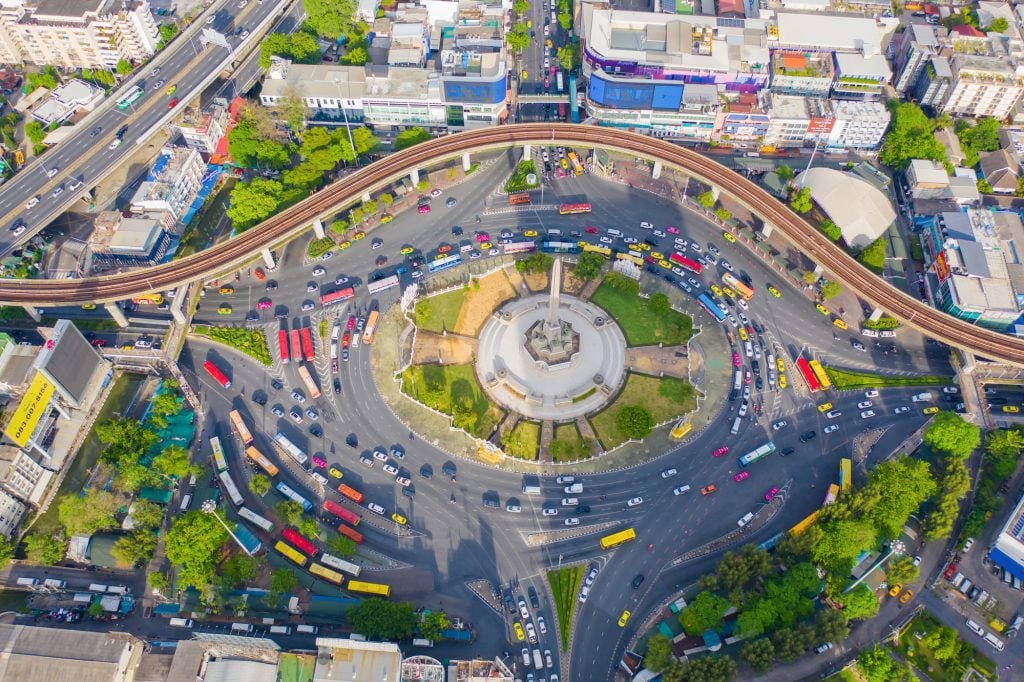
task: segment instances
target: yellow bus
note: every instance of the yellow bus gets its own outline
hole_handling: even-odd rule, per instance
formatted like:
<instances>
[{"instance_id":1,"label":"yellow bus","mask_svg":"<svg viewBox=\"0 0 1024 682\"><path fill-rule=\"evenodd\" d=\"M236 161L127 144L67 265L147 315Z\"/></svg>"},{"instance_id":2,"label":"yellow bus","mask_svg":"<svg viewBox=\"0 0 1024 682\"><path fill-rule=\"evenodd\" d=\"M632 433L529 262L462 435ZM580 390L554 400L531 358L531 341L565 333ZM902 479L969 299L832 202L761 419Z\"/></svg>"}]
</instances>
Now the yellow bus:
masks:
<instances>
[{"instance_id":1,"label":"yellow bus","mask_svg":"<svg viewBox=\"0 0 1024 682\"><path fill-rule=\"evenodd\" d=\"M386 597L390 596L391 587L386 584L373 583L361 581L349 580L347 590L354 592L359 592L378 595Z\"/></svg>"},{"instance_id":2,"label":"yellow bus","mask_svg":"<svg viewBox=\"0 0 1024 682\"><path fill-rule=\"evenodd\" d=\"M327 568L317 563L313 563L309 569L310 573L316 576L340 586L344 581L344 576L336 571Z\"/></svg>"},{"instance_id":3,"label":"yellow bus","mask_svg":"<svg viewBox=\"0 0 1024 682\"><path fill-rule=\"evenodd\" d=\"M798 535L811 526L817 519L820 514L820 510L817 510L791 528L789 532L794 535Z\"/></svg>"},{"instance_id":4,"label":"yellow bus","mask_svg":"<svg viewBox=\"0 0 1024 682\"><path fill-rule=\"evenodd\" d=\"M602 549L607 549L615 547L626 542L634 540L636 537L635 531L631 528L609 535L605 536L600 539L600 545Z\"/></svg>"},{"instance_id":5,"label":"yellow bus","mask_svg":"<svg viewBox=\"0 0 1024 682\"><path fill-rule=\"evenodd\" d=\"M643 267L644 262L642 257L638 255L635 255L635 252L619 252L615 254L617 260L626 260L633 263L639 267Z\"/></svg>"},{"instance_id":6,"label":"yellow bus","mask_svg":"<svg viewBox=\"0 0 1024 682\"><path fill-rule=\"evenodd\" d=\"M831 383L826 372L818 360L812 360L808 363L820 386L821 390L827 390L831 385Z\"/></svg>"},{"instance_id":7,"label":"yellow bus","mask_svg":"<svg viewBox=\"0 0 1024 682\"><path fill-rule=\"evenodd\" d=\"M599 253L610 259L612 251L611 248L597 244L592 244L586 241L579 241L578 245L582 251Z\"/></svg>"},{"instance_id":8,"label":"yellow bus","mask_svg":"<svg viewBox=\"0 0 1024 682\"><path fill-rule=\"evenodd\" d=\"M275 545L275 550L301 567L305 566L308 560L306 556L282 541L278 541Z\"/></svg>"},{"instance_id":9,"label":"yellow bus","mask_svg":"<svg viewBox=\"0 0 1024 682\"><path fill-rule=\"evenodd\" d=\"M848 458L843 458L840 460L839 481L840 488L842 492L846 492L850 490L852 483L852 460Z\"/></svg>"},{"instance_id":10,"label":"yellow bus","mask_svg":"<svg viewBox=\"0 0 1024 682\"><path fill-rule=\"evenodd\" d=\"M572 168L575 175L579 176L583 174L583 165L579 160L575 152L569 152L567 156Z\"/></svg>"}]
</instances>

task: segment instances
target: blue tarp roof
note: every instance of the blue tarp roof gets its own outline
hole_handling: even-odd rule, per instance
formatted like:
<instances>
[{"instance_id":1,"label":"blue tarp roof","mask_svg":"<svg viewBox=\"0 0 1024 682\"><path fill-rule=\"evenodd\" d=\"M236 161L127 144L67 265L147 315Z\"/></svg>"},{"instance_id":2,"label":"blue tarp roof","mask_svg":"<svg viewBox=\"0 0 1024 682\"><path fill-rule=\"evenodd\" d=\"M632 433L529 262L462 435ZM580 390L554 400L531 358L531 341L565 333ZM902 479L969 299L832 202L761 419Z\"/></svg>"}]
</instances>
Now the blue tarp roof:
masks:
<instances>
[{"instance_id":1,"label":"blue tarp roof","mask_svg":"<svg viewBox=\"0 0 1024 682\"><path fill-rule=\"evenodd\" d=\"M1013 576L1024 581L1024 567L995 546L989 553L990 560L1008 571Z\"/></svg>"}]
</instances>

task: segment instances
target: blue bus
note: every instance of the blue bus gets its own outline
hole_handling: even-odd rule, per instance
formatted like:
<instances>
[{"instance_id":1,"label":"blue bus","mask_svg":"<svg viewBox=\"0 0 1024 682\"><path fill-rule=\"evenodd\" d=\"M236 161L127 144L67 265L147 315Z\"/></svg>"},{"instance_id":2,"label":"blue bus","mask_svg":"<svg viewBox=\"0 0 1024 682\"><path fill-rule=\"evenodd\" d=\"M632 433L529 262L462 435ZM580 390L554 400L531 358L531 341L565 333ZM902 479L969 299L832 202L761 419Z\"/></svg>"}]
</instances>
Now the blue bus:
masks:
<instances>
[{"instance_id":1,"label":"blue bus","mask_svg":"<svg viewBox=\"0 0 1024 682\"><path fill-rule=\"evenodd\" d=\"M453 254L428 262L428 272L433 273L458 265L462 262L462 258L460 254Z\"/></svg>"},{"instance_id":2,"label":"blue bus","mask_svg":"<svg viewBox=\"0 0 1024 682\"><path fill-rule=\"evenodd\" d=\"M296 502L302 506L305 511L309 512L312 508L311 502L299 494L283 482L278 482L275 487L280 494L285 497Z\"/></svg>"},{"instance_id":3,"label":"blue bus","mask_svg":"<svg viewBox=\"0 0 1024 682\"><path fill-rule=\"evenodd\" d=\"M724 312L719 308L707 293L702 291L698 296L697 299L701 306L720 323L724 321L726 316Z\"/></svg>"},{"instance_id":4,"label":"blue bus","mask_svg":"<svg viewBox=\"0 0 1024 682\"><path fill-rule=\"evenodd\" d=\"M541 251L551 253L560 253L577 254L581 251L578 242L568 241L546 240L541 243Z\"/></svg>"}]
</instances>

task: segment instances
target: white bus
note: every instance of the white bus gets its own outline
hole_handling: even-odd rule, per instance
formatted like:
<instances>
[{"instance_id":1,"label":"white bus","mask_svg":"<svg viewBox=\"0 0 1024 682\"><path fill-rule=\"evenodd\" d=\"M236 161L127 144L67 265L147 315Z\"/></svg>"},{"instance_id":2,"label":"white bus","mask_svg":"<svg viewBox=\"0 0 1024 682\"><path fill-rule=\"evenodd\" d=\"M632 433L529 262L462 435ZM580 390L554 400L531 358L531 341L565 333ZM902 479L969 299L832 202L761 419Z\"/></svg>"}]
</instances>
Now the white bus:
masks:
<instances>
[{"instance_id":1,"label":"white bus","mask_svg":"<svg viewBox=\"0 0 1024 682\"><path fill-rule=\"evenodd\" d=\"M275 443L280 449L300 463L304 465L308 459L306 453L293 443L282 433L278 432L274 437Z\"/></svg>"},{"instance_id":2,"label":"white bus","mask_svg":"<svg viewBox=\"0 0 1024 682\"><path fill-rule=\"evenodd\" d=\"M355 564L325 553L320 556L320 562L328 566L348 573L355 577L359 576L361 570L359 566Z\"/></svg>"},{"instance_id":3,"label":"white bus","mask_svg":"<svg viewBox=\"0 0 1024 682\"><path fill-rule=\"evenodd\" d=\"M244 500L228 471L223 471L218 474L225 493L231 500L236 507L240 507L243 504Z\"/></svg>"},{"instance_id":4,"label":"white bus","mask_svg":"<svg viewBox=\"0 0 1024 682\"><path fill-rule=\"evenodd\" d=\"M272 533L274 529L274 524L266 518L259 515L244 506L241 506L238 511L239 516L268 533Z\"/></svg>"}]
</instances>

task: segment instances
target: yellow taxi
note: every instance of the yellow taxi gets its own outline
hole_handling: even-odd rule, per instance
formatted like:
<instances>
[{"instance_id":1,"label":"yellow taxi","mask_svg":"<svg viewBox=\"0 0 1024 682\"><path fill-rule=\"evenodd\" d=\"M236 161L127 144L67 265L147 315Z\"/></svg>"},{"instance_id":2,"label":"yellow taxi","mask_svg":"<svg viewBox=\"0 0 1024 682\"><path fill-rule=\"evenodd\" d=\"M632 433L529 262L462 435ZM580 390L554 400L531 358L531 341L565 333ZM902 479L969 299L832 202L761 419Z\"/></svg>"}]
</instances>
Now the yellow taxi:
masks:
<instances>
[{"instance_id":1,"label":"yellow taxi","mask_svg":"<svg viewBox=\"0 0 1024 682\"><path fill-rule=\"evenodd\" d=\"M389 213L384 213L381 218L381 223L384 224L390 223L393 219L393 216Z\"/></svg>"},{"instance_id":2,"label":"yellow taxi","mask_svg":"<svg viewBox=\"0 0 1024 682\"><path fill-rule=\"evenodd\" d=\"M664 256L661 252L657 251L652 251L650 255L653 258L660 261L660 260L664 260Z\"/></svg>"},{"instance_id":3,"label":"yellow taxi","mask_svg":"<svg viewBox=\"0 0 1024 682\"><path fill-rule=\"evenodd\" d=\"M897 596L903 587L902 583L897 582L890 588L889 593L890 596L893 597Z\"/></svg>"},{"instance_id":4,"label":"yellow taxi","mask_svg":"<svg viewBox=\"0 0 1024 682\"><path fill-rule=\"evenodd\" d=\"M721 296L722 294L722 289L716 284L711 284L710 287L711 291L716 295Z\"/></svg>"},{"instance_id":5,"label":"yellow taxi","mask_svg":"<svg viewBox=\"0 0 1024 682\"><path fill-rule=\"evenodd\" d=\"M731 233L727 231L723 231L722 236L725 240L732 243L736 243L736 237Z\"/></svg>"},{"instance_id":6,"label":"yellow taxi","mask_svg":"<svg viewBox=\"0 0 1024 682\"><path fill-rule=\"evenodd\" d=\"M351 246L351 242L347 240L342 242L338 245L339 250L344 250L350 247Z\"/></svg>"},{"instance_id":7,"label":"yellow taxi","mask_svg":"<svg viewBox=\"0 0 1024 682\"><path fill-rule=\"evenodd\" d=\"M630 618L631 614L630 610L624 610L621 616L619 617L618 622L619 627L625 627L625 626Z\"/></svg>"},{"instance_id":8,"label":"yellow taxi","mask_svg":"<svg viewBox=\"0 0 1024 682\"><path fill-rule=\"evenodd\" d=\"M524 232L524 236L527 237L537 237L539 233L535 230L528 230Z\"/></svg>"},{"instance_id":9,"label":"yellow taxi","mask_svg":"<svg viewBox=\"0 0 1024 682\"><path fill-rule=\"evenodd\" d=\"M486 241L480 244L480 250L483 251L489 250L492 248L492 244L490 242Z\"/></svg>"},{"instance_id":10,"label":"yellow taxi","mask_svg":"<svg viewBox=\"0 0 1024 682\"><path fill-rule=\"evenodd\" d=\"M726 286L722 288L723 295L727 296L730 298L735 298L735 292L730 287Z\"/></svg>"},{"instance_id":11,"label":"yellow taxi","mask_svg":"<svg viewBox=\"0 0 1024 682\"><path fill-rule=\"evenodd\" d=\"M939 408L936 406L932 406L923 409L923 414L929 415L931 414L935 414L939 412Z\"/></svg>"},{"instance_id":12,"label":"yellow taxi","mask_svg":"<svg viewBox=\"0 0 1024 682\"><path fill-rule=\"evenodd\" d=\"M528 71L524 69L521 73L521 78L522 80L526 80L528 77Z\"/></svg>"},{"instance_id":13,"label":"yellow taxi","mask_svg":"<svg viewBox=\"0 0 1024 682\"><path fill-rule=\"evenodd\" d=\"M569 166L569 162L566 158L562 158L561 160L560 158L560 164L563 170L568 170Z\"/></svg>"},{"instance_id":14,"label":"yellow taxi","mask_svg":"<svg viewBox=\"0 0 1024 682\"><path fill-rule=\"evenodd\" d=\"M778 384L780 389L785 389L787 386L787 380L785 374L778 374Z\"/></svg>"},{"instance_id":15,"label":"yellow taxi","mask_svg":"<svg viewBox=\"0 0 1024 682\"><path fill-rule=\"evenodd\" d=\"M841 330L847 330L849 327L847 323L843 320L838 318L833 321L833 325Z\"/></svg>"},{"instance_id":16,"label":"yellow taxi","mask_svg":"<svg viewBox=\"0 0 1024 682\"><path fill-rule=\"evenodd\" d=\"M353 235L352 239L353 241L357 241L362 239L366 236L364 231L358 231Z\"/></svg>"},{"instance_id":17,"label":"yellow taxi","mask_svg":"<svg viewBox=\"0 0 1024 682\"><path fill-rule=\"evenodd\" d=\"M831 402L827 402L818 406L817 410L822 413L826 412L832 409L833 405Z\"/></svg>"},{"instance_id":18,"label":"yellow taxi","mask_svg":"<svg viewBox=\"0 0 1024 682\"><path fill-rule=\"evenodd\" d=\"M83 310L93 310L97 308L96 304L92 303L86 303L81 306L82 311Z\"/></svg>"},{"instance_id":19,"label":"yellow taxi","mask_svg":"<svg viewBox=\"0 0 1024 682\"><path fill-rule=\"evenodd\" d=\"M405 255L411 254L415 251L414 247L410 246L406 246L401 249L400 254Z\"/></svg>"},{"instance_id":20,"label":"yellow taxi","mask_svg":"<svg viewBox=\"0 0 1024 682\"><path fill-rule=\"evenodd\" d=\"M328 467L328 472L331 477L339 479L343 477L343 472L336 466L332 464Z\"/></svg>"},{"instance_id":21,"label":"yellow taxi","mask_svg":"<svg viewBox=\"0 0 1024 682\"><path fill-rule=\"evenodd\" d=\"M913 591L908 589L899 599L899 604L904 605L913 597L914 593Z\"/></svg>"},{"instance_id":22,"label":"yellow taxi","mask_svg":"<svg viewBox=\"0 0 1024 682\"><path fill-rule=\"evenodd\" d=\"M525 634L522 626L517 620L513 625L514 632L518 641L525 641Z\"/></svg>"},{"instance_id":23,"label":"yellow taxi","mask_svg":"<svg viewBox=\"0 0 1024 682\"><path fill-rule=\"evenodd\" d=\"M749 340L749 336L744 327L739 327L737 331L741 340L741 341L745 341Z\"/></svg>"},{"instance_id":24,"label":"yellow taxi","mask_svg":"<svg viewBox=\"0 0 1024 682\"><path fill-rule=\"evenodd\" d=\"M391 518L396 524L401 525L406 525L407 521L406 517L402 516L403 515L397 513L393 513Z\"/></svg>"},{"instance_id":25,"label":"yellow taxi","mask_svg":"<svg viewBox=\"0 0 1024 682\"><path fill-rule=\"evenodd\" d=\"M768 292L775 298L781 298L781 294L779 290L774 286L769 284L767 287Z\"/></svg>"},{"instance_id":26,"label":"yellow taxi","mask_svg":"<svg viewBox=\"0 0 1024 682\"><path fill-rule=\"evenodd\" d=\"M218 308L218 314L223 315L227 315L232 313L233 309L231 305L224 303L226 304L221 304Z\"/></svg>"},{"instance_id":27,"label":"yellow taxi","mask_svg":"<svg viewBox=\"0 0 1024 682\"><path fill-rule=\"evenodd\" d=\"M651 250L651 245L644 243L639 243L631 245L631 247L640 250L638 251L646 252Z\"/></svg>"},{"instance_id":28,"label":"yellow taxi","mask_svg":"<svg viewBox=\"0 0 1024 682\"><path fill-rule=\"evenodd\" d=\"M219 288L219 294L224 295L230 295L234 293L234 290L232 286L223 286Z\"/></svg>"},{"instance_id":29,"label":"yellow taxi","mask_svg":"<svg viewBox=\"0 0 1024 682\"><path fill-rule=\"evenodd\" d=\"M670 262L665 260L659 260L658 263L659 266L665 269L671 269L672 266Z\"/></svg>"},{"instance_id":30,"label":"yellow taxi","mask_svg":"<svg viewBox=\"0 0 1024 682\"><path fill-rule=\"evenodd\" d=\"M174 94L175 93L177 89L177 85L171 85L166 91L166 95L170 96Z\"/></svg>"},{"instance_id":31,"label":"yellow taxi","mask_svg":"<svg viewBox=\"0 0 1024 682\"><path fill-rule=\"evenodd\" d=\"M1017 406L1013 405L1006 405L1001 408L1004 413L1019 413L1021 409Z\"/></svg>"},{"instance_id":32,"label":"yellow taxi","mask_svg":"<svg viewBox=\"0 0 1024 682\"><path fill-rule=\"evenodd\" d=\"M781 373L785 371L785 367L784 362L781 358L776 358L776 367L778 372Z\"/></svg>"},{"instance_id":33,"label":"yellow taxi","mask_svg":"<svg viewBox=\"0 0 1024 682\"><path fill-rule=\"evenodd\" d=\"M826 308L822 305L820 303L816 303L815 306L816 310L822 314L827 316L831 314L830 313L827 308Z\"/></svg>"}]
</instances>

